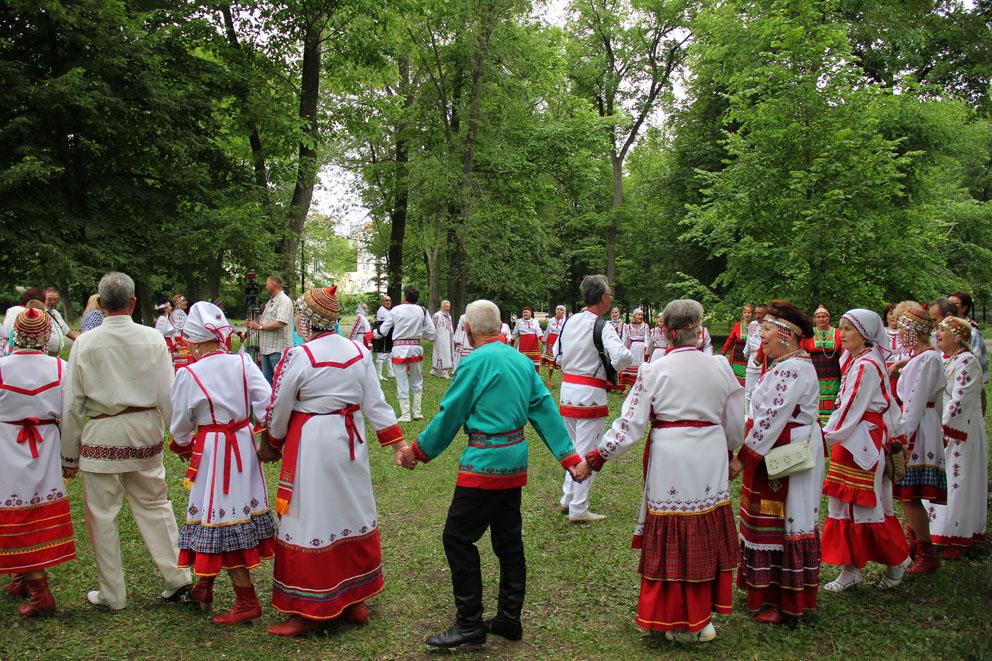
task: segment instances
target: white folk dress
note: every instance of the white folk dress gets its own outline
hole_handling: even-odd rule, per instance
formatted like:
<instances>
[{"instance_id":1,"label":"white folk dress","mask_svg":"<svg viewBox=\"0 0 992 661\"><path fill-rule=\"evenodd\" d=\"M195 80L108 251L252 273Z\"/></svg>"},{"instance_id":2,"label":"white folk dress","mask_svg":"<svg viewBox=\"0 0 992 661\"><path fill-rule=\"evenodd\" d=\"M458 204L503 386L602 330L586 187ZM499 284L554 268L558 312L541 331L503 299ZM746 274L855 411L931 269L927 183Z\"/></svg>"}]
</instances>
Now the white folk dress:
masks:
<instances>
[{"instance_id":1,"label":"white folk dress","mask_svg":"<svg viewBox=\"0 0 992 661\"><path fill-rule=\"evenodd\" d=\"M277 537L272 606L282 612L319 620L335 618L350 605L363 601L383 590L380 542L376 506L373 494L364 417L368 417L382 446L403 442L403 436L392 408L385 400L370 353L358 344L331 332L287 352L277 369L268 417L270 438L277 444L284 439L282 467L277 495L277 511L281 514Z\"/></svg>"},{"instance_id":2,"label":"white folk dress","mask_svg":"<svg viewBox=\"0 0 992 661\"><path fill-rule=\"evenodd\" d=\"M516 342L518 350L530 359L534 364L536 369L539 369L542 357L542 349L541 345L544 335L539 323L535 318L528 319L518 318L512 332L512 338Z\"/></svg>"},{"instance_id":3,"label":"white folk dress","mask_svg":"<svg viewBox=\"0 0 992 661\"><path fill-rule=\"evenodd\" d=\"M431 366L433 372L445 372L454 368L453 358L455 353L454 330L450 313L439 311L433 315L432 320L435 327L435 336L433 346Z\"/></svg>"},{"instance_id":4,"label":"white folk dress","mask_svg":"<svg viewBox=\"0 0 992 661\"><path fill-rule=\"evenodd\" d=\"M947 486L944 456L944 436L941 425L942 397L945 385L944 368L941 355L933 349L927 349L910 358L900 374L897 384L897 390L901 404L901 414L899 418L899 433L906 438L909 455L906 465L906 476L894 486L894 498L905 501L923 499L942 504L946 502Z\"/></svg>"},{"instance_id":5,"label":"white folk dress","mask_svg":"<svg viewBox=\"0 0 992 661\"><path fill-rule=\"evenodd\" d=\"M553 348L565 322L566 318L564 316L560 319L554 317L550 317L547 322L545 333L544 352L542 358L542 362L552 370L556 368L555 359L553 352Z\"/></svg>"},{"instance_id":6,"label":"white folk dress","mask_svg":"<svg viewBox=\"0 0 992 661\"><path fill-rule=\"evenodd\" d=\"M63 396L67 367L64 361L37 351L16 349L12 354L0 359L0 532L0 575L42 570L74 559L75 550L68 495L62 472L59 420L62 416Z\"/></svg>"},{"instance_id":7,"label":"white folk dress","mask_svg":"<svg viewBox=\"0 0 992 661\"><path fill-rule=\"evenodd\" d=\"M177 372L171 394L173 413L170 430L174 437L169 448L188 459L190 463L184 483L190 489L186 516L179 537L179 567L190 567L197 576L215 576L223 570L241 567L253 568L274 555L274 523L269 505L264 477L252 433L251 420L263 421L272 390L256 364L243 354L229 354L218 352L205 356Z\"/></svg>"},{"instance_id":8,"label":"white folk dress","mask_svg":"<svg viewBox=\"0 0 992 661\"><path fill-rule=\"evenodd\" d=\"M363 343L367 349L371 349L372 328L367 318L364 314L357 314L353 325L349 334L349 339Z\"/></svg>"},{"instance_id":9,"label":"white folk dress","mask_svg":"<svg viewBox=\"0 0 992 661\"><path fill-rule=\"evenodd\" d=\"M987 435L981 408L981 393L983 386L983 376L979 359L969 350L944 359L946 384L944 389L943 432L947 445L944 451L948 488L946 505L928 503L931 536L933 543L943 546L967 547L985 540L988 503L988 450Z\"/></svg>"},{"instance_id":10,"label":"white folk dress","mask_svg":"<svg viewBox=\"0 0 992 661\"><path fill-rule=\"evenodd\" d=\"M655 326L649 332L646 344L646 348L647 362L654 362L663 358L669 346L668 341L663 329Z\"/></svg>"},{"instance_id":11,"label":"white folk dress","mask_svg":"<svg viewBox=\"0 0 992 661\"><path fill-rule=\"evenodd\" d=\"M640 520L635 531L634 546L642 549L639 570L642 577L636 624L646 629L699 631L709 624L712 612L730 613L732 605L732 573L738 562L738 540L728 486L728 452L740 446L743 435L743 391L726 360L701 353L694 347L676 348L663 360L643 366L617 418L588 459L594 468L630 449L650 429L644 470L646 478Z\"/></svg>"},{"instance_id":12,"label":"white folk dress","mask_svg":"<svg viewBox=\"0 0 992 661\"><path fill-rule=\"evenodd\" d=\"M742 485L740 526L741 560L737 581L739 587L747 590L747 607L754 612L772 604L788 615L798 616L816 609L821 553L818 525L825 457L823 439L818 421L819 385L817 374L808 356L799 355L775 363L759 378L751 398L751 416L743 447L738 455L745 466ZM769 480L764 460L771 449L793 443L808 443L815 465L813 469L787 477Z\"/></svg>"},{"instance_id":13,"label":"white folk dress","mask_svg":"<svg viewBox=\"0 0 992 661\"><path fill-rule=\"evenodd\" d=\"M647 323L641 322L640 324L634 323L626 325L622 340L631 354L632 359L630 364L620 375L619 380L621 385L632 385L636 380L638 370L645 360L650 329Z\"/></svg>"},{"instance_id":14,"label":"white folk dress","mask_svg":"<svg viewBox=\"0 0 992 661\"><path fill-rule=\"evenodd\" d=\"M453 338L454 344L454 356L453 360L454 368L457 369L459 361L472 352L473 348L469 340L467 332L465 330L465 314L460 316Z\"/></svg>"}]
</instances>

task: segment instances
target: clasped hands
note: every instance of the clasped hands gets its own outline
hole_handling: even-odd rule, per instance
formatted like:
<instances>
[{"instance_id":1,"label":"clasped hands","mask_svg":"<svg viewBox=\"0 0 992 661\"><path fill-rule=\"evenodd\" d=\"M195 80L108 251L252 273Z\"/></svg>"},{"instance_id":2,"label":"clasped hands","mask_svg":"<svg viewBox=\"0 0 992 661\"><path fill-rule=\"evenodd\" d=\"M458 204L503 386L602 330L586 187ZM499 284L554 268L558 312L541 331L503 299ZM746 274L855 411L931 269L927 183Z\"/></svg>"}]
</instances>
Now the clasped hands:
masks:
<instances>
[{"instance_id":1,"label":"clasped hands","mask_svg":"<svg viewBox=\"0 0 992 661\"><path fill-rule=\"evenodd\" d=\"M417 466L417 459L411 447L405 442L397 445L395 452L396 465L412 471Z\"/></svg>"},{"instance_id":2,"label":"clasped hands","mask_svg":"<svg viewBox=\"0 0 992 661\"><path fill-rule=\"evenodd\" d=\"M582 462L568 468L567 471L571 476L573 481L580 483L588 479L592 471L587 461L583 460Z\"/></svg>"}]
</instances>

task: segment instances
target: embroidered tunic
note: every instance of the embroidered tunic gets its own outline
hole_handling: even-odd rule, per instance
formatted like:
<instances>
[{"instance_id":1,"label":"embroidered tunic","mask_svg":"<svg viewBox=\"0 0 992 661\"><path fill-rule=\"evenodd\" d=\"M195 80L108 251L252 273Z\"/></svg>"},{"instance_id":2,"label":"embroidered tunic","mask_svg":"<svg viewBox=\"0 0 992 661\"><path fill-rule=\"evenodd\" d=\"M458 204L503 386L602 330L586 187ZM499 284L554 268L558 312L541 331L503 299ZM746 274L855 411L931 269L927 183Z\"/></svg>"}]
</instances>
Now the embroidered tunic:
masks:
<instances>
[{"instance_id":1,"label":"embroidered tunic","mask_svg":"<svg viewBox=\"0 0 992 661\"><path fill-rule=\"evenodd\" d=\"M795 356L776 363L759 379L751 398L751 417L743 446L738 456L745 466L742 485L740 531L742 556L738 574L738 587L747 589L747 605L750 610L756 611L769 604L777 606L786 614L797 616L816 609L821 550L818 527L824 460L824 445L818 422L819 386L816 371L808 357ZM816 468L787 477L769 481L764 459L771 449L793 443L808 443Z\"/></svg>"},{"instance_id":2,"label":"embroidered tunic","mask_svg":"<svg viewBox=\"0 0 992 661\"><path fill-rule=\"evenodd\" d=\"M882 362L876 354L868 352L853 358L845 352L843 360L842 380L836 408L823 429L825 441L831 448L831 460L823 488L824 495L828 495L828 514L822 534L822 559L824 563L864 567L869 560L890 566L903 562L909 554L902 528L894 513L892 502L892 483L884 476L885 455L882 449L889 440L890 429L896 428L897 408L892 404Z\"/></svg>"},{"instance_id":3,"label":"embroidered tunic","mask_svg":"<svg viewBox=\"0 0 992 661\"><path fill-rule=\"evenodd\" d=\"M543 362L552 369L556 369L555 357L552 351L563 326L567 318L563 316L560 320L555 317L548 318L547 325L545 332L544 352L542 358Z\"/></svg>"},{"instance_id":4,"label":"embroidered tunic","mask_svg":"<svg viewBox=\"0 0 992 661\"><path fill-rule=\"evenodd\" d=\"M814 329L814 337L803 340L802 347L810 355L819 380L819 417L821 423L825 423L835 408L835 403L839 390L841 375L840 363L842 351L840 333L840 329L830 328L826 332Z\"/></svg>"},{"instance_id":5,"label":"embroidered tunic","mask_svg":"<svg viewBox=\"0 0 992 661\"><path fill-rule=\"evenodd\" d=\"M459 460L457 486L485 489L506 489L522 487L527 484L528 450L523 427L529 421L560 464L566 469L581 462L550 394L527 358L496 339L482 345L461 363L455 378L442 399L438 413L414 443L413 450L419 460L426 463L443 452L463 427L468 438L468 443Z\"/></svg>"},{"instance_id":6,"label":"embroidered tunic","mask_svg":"<svg viewBox=\"0 0 992 661\"><path fill-rule=\"evenodd\" d=\"M530 359L537 369L540 365L542 352L541 341L543 338L543 332L538 321L533 318L526 320L522 318L518 318L514 327L512 337L517 344L518 350Z\"/></svg>"},{"instance_id":7,"label":"embroidered tunic","mask_svg":"<svg viewBox=\"0 0 992 661\"><path fill-rule=\"evenodd\" d=\"M257 365L243 354L218 353L209 354L178 372L172 390L171 450L189 459L189 467L184 482L190 490L186 517L179 536L179 567L192 567L197 576L215 576L223 569L242 567L252 569L274 554L274 523L270 511L264 478L252 435L251 420L264 420L266 408L271 398L271 389Z\"/></svg>"},{"instance_id":8,"label":"embroidered tunic","mask_svg":"<svg viewBox=\"0 0 992 661\"><path fill-rule=\"evenodd\" d=\"M469 340L467 332L465 330L465 314L460 316L454 335L454 343L455 347L454 354L454 367L457 368L463 358L472 353L473 349Z\"/></svg>"},{"instance_id":9,"label":"embroidered tunic","mask_svg":"<svg viewBox=\"0 0 992 661\"><path fill-rule=\"evenodd\" d=\"M656 326L650 329L646 343L646 348L647 362L651 362L664 356L669 345L663 329Z\"/></svg>"},{"instance_id":10,"label":"embroidered tunic","mask_svg":"<svg viewBox=\"0 0 992 661\"><path fill-rule=\"evenodd\" d=\"M738 545L728 485L728 451L738 448L743 437L742 390L726 360L704 354L693 347L673 349L665 359L643 366L621 412L588 458L594 470L633 447L650 427L644 467L645 481L640 520L635 531L634 546L642 548L639 569L642 579L637 615L637 625L648 629L697 631L709 624L711 612L730 613L732 604L732 572L738 561Z\"/></svg>"},{"instance_id":11,"label":"embroidered tunic","mask_svg":"<svg viewBox=\"0 0 992 661\"><path fill-rule=\"evenodd\" d=\"M988 450L987 435L981 408L981 395L983 376L979 359L972 352L966 351L944 359L945 378L944 399L942 421L945 447L944 452L948 488L946 505L928 503L932 543L944 546L966 547L985 540L988 502Z\"/></svg>"},{"instance_id":12,"label":"embroidered tunic","mask_svg":"<svg viewBox=\"0 0 992 661\"><path fill-rule=\"evenodd\" d=\"M946 500L947 485L944 456L944 436L941 425L942 396L945 385L944 368L940 354L931 348L912 356L904 367L897 383L897 392L902 403L899 421L900 435L905 436L909 455L906 464L906 476L894 486L895 497L901 500L924 499L943 504Z\"/></svg>"},{"instance_id":13,"label":"embroidered tunic","mask_svg":"<svg viewBox=\"0 0 992 661\"><path fill-rule=\"evenodd\" d=\"M405 303L393 307L380 328L376 333L376 337L384 337L392 331L392 339L391 362L399 365L422 362L424 353L421 343L422 338L431 342L435 337L435 326L424 308L415 304Z\"/></svg>"},{"instance_id":14,"label":"embroidered tunic","mask_svg":"<svg viewBox=\"0 0 992 661\"><path fill-rule=\"evenodd\" d=\"M367 317L363 314L357 314L349 335L349 339L360 342L368 349L372 349L372 329Z\"/></svg>"},{"instance_id":15,"label":"embroidered tunic","mask_svg":"<svg viewBox=\"0 0 992 661\"><path fill-rule=\"evenodd\" d=\"M18 349L0 361L0 460L0 574L38 571L74 559L75 551L69 499L61 471L59 419L62 415L66 365L62 360L36 351Z\"/></svg>"},{"instance_id":16,"label":"embroidered tunic","mask_svg":"<svg viewBox=\"0 0 992 661\"><path fill-rule=\"evenodd\" d=\"M619 376L620 385L632 385L636 380L638 370L645 361L645 357L647 350L647 342L650 329L645 321L639 324L633 323L626 325L622 340L631 354L632 359L630 364Z\"/></svg>"},{"instance_id":17,"label":"embroidered tunic","mask_svg":"<svg viewBox=\"0 0 992 661\"><path fill-rule=\"evenodd\" d=\"M281 514L277 537L272 606L281 612L298 614L313 619L333 619L347 607L379 593L383 587L380 542L363 415L368 417L382 446L399 443L404 439L391 406L385 401L370 354L360 345L331 332L287 351L277 368L268 416L269 433L276 445L285 438L276 509Z\"/></svg>"},{"instance_id":18,"label":"embroidered tunic","mask_svg":"<svg viewBox=\"0 0 992 661\"><path fill-rule=\"evenodd\" d=\"M445 312L439 311L434 314L432 319L435 329L435 337L431 362L433 370L451 370L454 366L453 357L455 352L454 341L454 333L451 315Z\"/></svg>"},{"instance_id":19,"label":"embroidered tunic","mask_svg":"<svg viewBox=\"0 0 992 661\"><path fill-rule=\"evenodd\" d=\"M604 418L608 415L607 392L609 382L605 379L606 373L592 339L592 335L597 317L594 313L585 310L569 318L553 350L564 373L560 393L560 411L562 416L581 419ZM630 363L632 357L608 321L603 326L601 338L612 365L618 372L624 370Z\"/></svg>"}]
</instances>

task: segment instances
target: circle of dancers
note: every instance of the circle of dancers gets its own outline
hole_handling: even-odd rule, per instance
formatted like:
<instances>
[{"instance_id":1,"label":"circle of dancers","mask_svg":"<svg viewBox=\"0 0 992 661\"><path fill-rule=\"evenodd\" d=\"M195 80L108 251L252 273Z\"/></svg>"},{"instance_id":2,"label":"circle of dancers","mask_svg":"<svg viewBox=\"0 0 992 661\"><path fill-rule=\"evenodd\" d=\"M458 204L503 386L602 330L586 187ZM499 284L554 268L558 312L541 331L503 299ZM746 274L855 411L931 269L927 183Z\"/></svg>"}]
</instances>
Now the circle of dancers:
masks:
<instances>
[{"instance_id":1,"label":"circle of dancers","mask_svg":"<svg viewBox=\"0 0 992 661\"><path fill-rule=\"evenodd\" d=\"M265 283L273 301L249 329L259 333L260 359L230 351L233 329L220 305L174 297L162 304L155 330L133 323L134 281L122 272L104 275L66 364L51 348L52 335L68 331L38 300L23 301L7 313L8 352L0 361L0 526L0 572L11 576L5 590L25 618L57 613L45 569L74 559L76 551L65 479L81 478L84 513L97 571L87 602L116 612L128 606L117 521L124 495L164 585L160 598L212 611L216 577L228 574L235 597L233 608L212 618L219 627L258 622L263 614L251 570L274 559L272 607L286 618L266 630L274 635L299 637L337 619L361 625L371 617L366 602L384 589L379 523L369 467L374 445L393 450L395 465L412 470L437 458L465 431L453 495L441 537L454 589L455 623L425 640L433 648L483 644L490 634L516 641L524 636L525 565L520 496L528 478L527 423L563 469L559 511L576 525L606 518L590 509L591 485L613 460L643 441L643 487L631 545L640 551L636 624L678 642L707 642L717 637L711 615L731 613L735 581L758 623L792 623L817 609L821 562L842 568L822 589L834 593L863 587L868 562L885 567L875 589L894 590L909 576L931 573L986 539L988 450L983 411L988 369L984 338L969 316L972 299L962 291L924 305L910 300L888 306L883 316L864 308L843 312L836 327L822 305L810 316L787 300L744 306L721 351L715 353L701 303L688 299L670 301L650 326L640 308L624 323L605 276L588 275L580 285L584 308L571 316L559 305L543 327L529 306L508 326L494 303L478 299L454 324L447 301L431 316L411 285L398 305L385 296L373 320L360 304L350 334L340 330L341 308L335 288L309 290L294 303L274 276ZM416 439L407 439L401 424L422 418L424 341L433 342L431 374L450 381L437 412ZM500 569L495 615L484 619L483 578L476 544L488 529ZM186 513L178 527L165 482L163 450L185 460ZM280 462L275 502L270 504L261 463ZM386 403L381 384L393 378L401 413ZM619 416L608 425L610 392L625 393ZM742 480L738 524L731 504L730 481ZM562 371L559 401L548 390L555 370ZM895 515L894 501L901 502L906 528ZM828 496L825 523L820 527L822 495Z\"/></svg>"}]
</instances>

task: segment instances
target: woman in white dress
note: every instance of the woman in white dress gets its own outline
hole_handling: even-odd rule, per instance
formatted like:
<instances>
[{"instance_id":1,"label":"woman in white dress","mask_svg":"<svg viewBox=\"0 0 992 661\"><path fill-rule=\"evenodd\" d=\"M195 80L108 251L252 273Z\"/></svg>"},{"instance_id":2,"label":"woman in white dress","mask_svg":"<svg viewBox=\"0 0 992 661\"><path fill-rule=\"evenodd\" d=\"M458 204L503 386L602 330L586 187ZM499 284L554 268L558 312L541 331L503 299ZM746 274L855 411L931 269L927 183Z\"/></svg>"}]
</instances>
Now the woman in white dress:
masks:
<instances>
[{"instance_id":1,"label":"woman in white dress","mask_svg":"<svg viewBox=\"0 0 992 661\"><path fill-rule=\"evenodd\" d=\"M762 323L761 338L765 355L772 361L752 392L750 417L744 444L736 456L744 465L740 513L741 559L737 579L738 587L747 590L747 606L761 623L781 624L816 610L821 554L818 522L825 454L821 431L818 423L819 381L810 356L801 346L801 341L814 336L811 320L793 304L779 300L772 302ZM814 465L811 469L782 478L770 479L764 460L770 450L790 444L807 444Z\"/></svg>"},{"instance_id":2,"label":"woman in white dress","mask_svg":"<svg viewBox=\"0 0 992 661\"><path fill-rule=\"evenodd\" d=\"M558 305L555 310L555 316L548 319L545 331L544 351L542 357L542 362L547 368L547 377L545 381L546 386L550 388L553 380L553 374L557 366L555 359L556 344L566 320L566 309L564 305Z\"/></svg>"},{"instance_id":3,"label":"woman in white dress","mask_svg":"<svg viewBox=\"0 0 992 661\"><path fill-rule=\"evenodd\" d=\"M636 380L638 370L645 361L645 357L647 350L647 344L650 328L644 320L644 314L642 309L638 308L632 312L632 323L626 325L624 334L621 339L632 355L632 362L619 376L619 382L621 386L632 386Z\"/></svg>"},{"instance_id":4,"label":"woman in white dress","mask_svg":"<svg viewBox=\"0 0 992 661\"><path fill-rule=\"evenodd\" d=\"M408 448L392 408L385 400L369 351L332 331L341 311L334 288L308 291L297 303L297 326L307 342L286 352L276 370L268 416L270 443L282 449L282 463L276 505L280 520L277 537L272 604L277 610L290 616L284 623L267 628L269 633L294 637L320 628L322 623L342 616L349 621L363 623L369 619L364 601L384 589L379 531L369 463L369 444L365 442L365 416L374 428L380 445L394 447L397 464L414 467L403 460L403 449Z\"/></svg>"},{"instance_id":5,"label":"woman in white dress","mask_svg":"<svg viewBox=\"0 0 992 661\"><path fill-rule=\"evenodd\" d=\"M522 310L522 316L516 320L512 333L513 339L519 351L529 358L534 364L536 371L540 371L542 351L541 343L543 339L543 332L538 321L534 317L533 308L525 305Z\"/></svg>"},{"instance_id":6,"label":"woman in white dress","mask_svg":"<svg viewBox=\"0 0 992 661\"><path fill-rule=\"evenodd\" d=\"M46 569L75 558L75 550L69 500L61 468L60 426L67 364L59 358L46 355L51 329L51 318L42 310L29 307L12 317L13 349L11 354L0 359L0 505L0 574L11 574L11 580L4 589L8 595L29 599L17 609L25 617L54 615L57 605L48 587Z\"/></svg>"},{"instance_id":7,"label":"woman in white dress","mask_svg":"<svg viewBox=\"0 0 992 661\"><path fill-rule=\"evenodd\" d=\"M645 353L647 357L645 362L652 362L661 359L665 354L668 344L665 333L662 313L656 314L656 325L650 331L646 342Z\"/></svg>"},{"instance_id":8,"label":"woman in white dress","mask_svg":"<svg viewBox=\"0 0 992 661\"><path fill-rule=\"evenodd\" d=\"M257 366L246 354L228 354L227 339L233 331L220 307L203 301L193 305L182 332L194 361L176 374L171 396L173 411L170 448L190 463L184 483L190 491L185 520L179 535L179 566L190 568L199 579L188 597L206 611L212 606L214 580L224 569L229 573L236 599L232 610L212 619L216 624L227 626L260 619L262 612L249 571L274 556L274 523L269 506L265 482L253 438L251 421L263 421L272 390Z\"/></svg>"},{"instance_id":9,"label":"woman in white dress","mask_svg":"<svg viewBox=\"0 0 992 661\"><path fill-rule=\"evenodd\" d=\"M743 391L726 360L702 353L696 347L701 331L702 306L698 302L686 299L669 302L662 314L673 347L666 358L642 367L618 417L587 459L592 469L601 471L603 464L627 451L650 429L645 464L646 480L634 546L642 551L638 570L642 578L635 622L645 630L664 631L668 638L691 642L708 642L717 636L711 621L712 612L727 614L732 611L732 574L738 560L738 542L728 486L730 469L729 452L740 446L743 435Z\"/></svg>"},{"instance_id":10,"label":"woman in white dress","mask_svg":"<svg viewBox=\"0 0 992 661\"><path fill-rule=\"evenodd\" d=\"M457 326L453 337L454 343L454 355L452 377L457 369L459 362L473 351L472 346L465 328L465 316L463 313L459 318Z\"/></svg>"},{"instance_id":11,"label":"woman in white dress","mask_svg":"<svg viewBox=\"0 0 992 661\"><path fill-rule=\"evenodd\" d=\"M946 560L960 557L961 551L985 540L988 503L988 452L987 437L981 405L983 382L981 365L971 349L971 324L964 318L946 317L937 328L937 345L944 355L945 384L942 418L945 447L944 452L948 481L947 505L928 503L931 537L933 543L942 547L941 557Z\"/></svg>"},{"instance_id":12,"label":"woman in white dress","mask_svg":"<svg viewBox=\"0 0 992 661\"><path fill-rule=\"evenodd\" d=\"M893 496L902 502L906 519L910 555L915 561L907 573L916 574L931 573L939 567L939 560L930 537L929 518L923 500L938 504L946 504L947 484L944 457L944 436L941 426L941 401L945 383L943 362L940 354L933 349L930 342L933 323L927 309L914 301L906 301L897 305L896 314L899 320L900 341L909 358L899 372L897 387L901 408L898 424L899 433L908 452L905 477L894 485Z\"/></svg>"}]
</instances>

